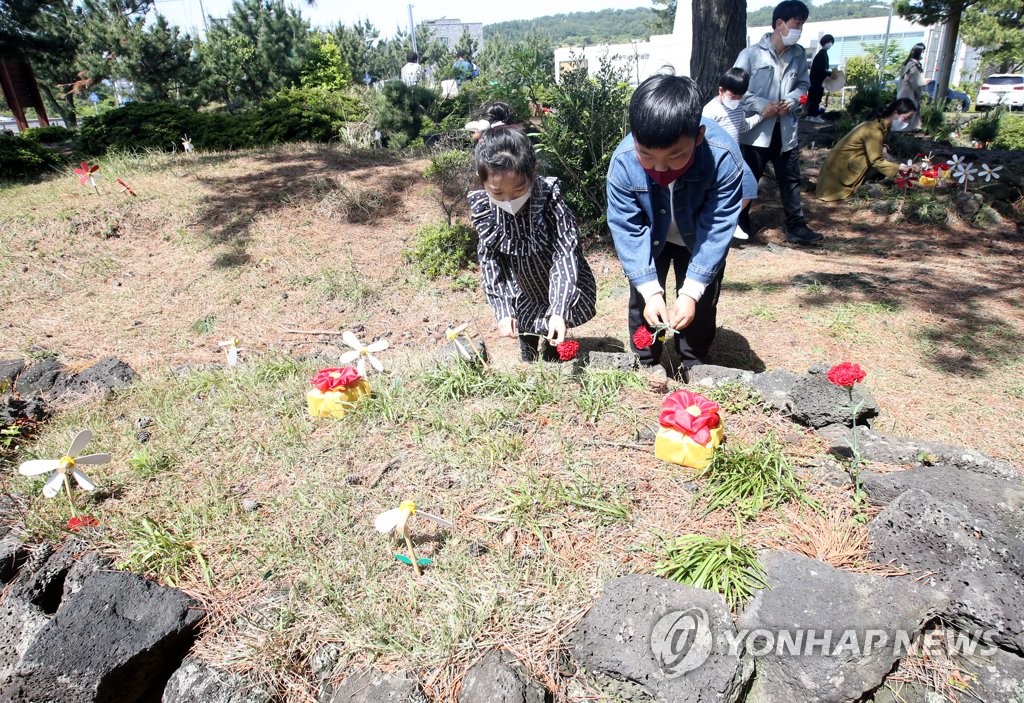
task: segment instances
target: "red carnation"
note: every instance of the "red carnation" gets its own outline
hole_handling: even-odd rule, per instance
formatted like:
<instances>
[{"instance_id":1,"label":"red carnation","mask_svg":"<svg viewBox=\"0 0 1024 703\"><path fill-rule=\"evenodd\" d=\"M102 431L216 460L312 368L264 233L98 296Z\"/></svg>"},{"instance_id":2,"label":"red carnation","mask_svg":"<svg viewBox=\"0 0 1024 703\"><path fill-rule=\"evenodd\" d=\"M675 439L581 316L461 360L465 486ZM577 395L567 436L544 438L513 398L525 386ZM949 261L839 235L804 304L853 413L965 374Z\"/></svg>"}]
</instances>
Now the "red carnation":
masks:
<instances>
[{"instance_id":1,"label":"red carnation","mask_svg":"<svg viewBox=\"0 0 1024 703\"><path fill-rule=\"evenodd\" d=\"M67 524L67 529L72 532L77 532L84 527L95 527L99 525L99 521L95 517L85 515L72 517Z\"/></svg>"},{"instance_id":2,"label":"red carnation","mask_svg":"<svg viewBox=\"0 0 1024 703\"><path fill-rule=\"evenodd\" d=\"M569 361L575 359L579 350L579 343L574 340L566 340L556 346L556 350L561 361Z\"/></svg>"},{"instance_id":3,"label":"red carnation","mask_svg":"<svg viewBox=\"0 0 1024 703\"><path fill-rule=\"evenodd\" d=\"M645 327L640 327L634 332L633 339L633 343L636 348L642 350L650 348L653 344L655 340L654 335Z\"/></svg>"},{"instance_id":4,"label":"red carnation","mask_svg":"<svg viewBox=\"0 0 1024 703\"><path fill-rule=\"evenodd\" d=\"M828 372L827 376L829 381L837 386L850 389L857 383L863 381L866 376L866 372L857 364L848 362L843 362L832 367Z\"/></svg>"},{"instance_id":5,"label":"red carnation","mask_svg":"<svg viewBox=\"0 0 1024 703\"><path fill-rule=\"evenodd\" d=\"M801 95L799 99L799 104L804 105L807 103L808 98L806 94L805 95Z\"/></svg>"},{"instance_id":6,"label":"red carnation","mask_svg":"<svg viewBox=\"0 0 1024 703\"><path fill-rule=\"evenodd\" d=\"M360 377L358 372L354 367L347 366L345 367L321 369L311 380L311 384L322 392L338 390L343 390L357 381Z\"/></svg>"}]
</instances>

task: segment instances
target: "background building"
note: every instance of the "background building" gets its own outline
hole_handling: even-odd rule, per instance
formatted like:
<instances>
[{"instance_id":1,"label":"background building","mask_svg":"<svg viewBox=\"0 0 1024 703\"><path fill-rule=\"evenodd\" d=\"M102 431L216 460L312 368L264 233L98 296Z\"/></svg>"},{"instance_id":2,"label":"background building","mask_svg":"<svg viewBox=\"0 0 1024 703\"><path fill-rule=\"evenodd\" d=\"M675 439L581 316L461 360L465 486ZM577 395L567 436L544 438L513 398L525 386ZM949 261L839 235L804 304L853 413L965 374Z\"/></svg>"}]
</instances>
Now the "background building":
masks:
<instances>
[{"instance_id":1,"label":"background building","mask_svg":"<svg viewBox=\"0 0 1024 703\"><path fill-rule=\"evenodd\" d=\"M484 44L482 23L463 23L460 19L440 18L433 20L428 20L423 22L437 38L445 42L448 47L452 48L456 46L464 31L468 31L471 38L477 42L478 51Z\"/></svg>"}]
</instances>

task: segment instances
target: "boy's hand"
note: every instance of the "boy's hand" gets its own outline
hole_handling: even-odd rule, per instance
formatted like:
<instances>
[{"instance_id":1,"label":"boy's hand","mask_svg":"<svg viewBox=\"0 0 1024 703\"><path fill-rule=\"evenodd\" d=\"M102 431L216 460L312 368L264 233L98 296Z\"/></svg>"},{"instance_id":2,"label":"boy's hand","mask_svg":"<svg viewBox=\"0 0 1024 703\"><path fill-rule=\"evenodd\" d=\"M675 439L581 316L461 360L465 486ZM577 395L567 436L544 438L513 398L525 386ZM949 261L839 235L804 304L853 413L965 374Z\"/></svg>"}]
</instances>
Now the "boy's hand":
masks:
<instances>
[{"instance_id":1,"label":"boy's hand","mask_svg":"<svg viewBox=\"0 0 1024 703\"><path fill-rule=\"evenodd\" d=\"M778 107L777 115L784 115L789 113L791 107L789 101L781 101L777 103Z\"/></svg>"},{"instance_id":2,"label":"boy's hand","mask_svg":"<svg viewBox=\"0 0 1024 703\"><path fill-rule=\"evenodd\" d=\"M669 318L668 312L663 293L660 293L650 296L646 301L643 316L648 325L653 328L662 325L668 324Z\"/></svg>"},{"instance_id":3,"label":"boy's hand","mask_svg":"<svg viewBox=\"0 0 1024 703\"><path fill-rule=\"evenodd\" d=\"M506 317L498 322L498 328L500 336L507 337L514 337L518 335L517 325L515 319L511 317Z\"/></svg>"},{"instance_id":4,"label":"boy's hand","mask_svg":"<svg viewBox=\"0 0 1024 703\"><path fill-rule=\"evenodd\" d=\"M566 332L566 324L563 317L556 315L551 315L548 321L548 341L553 344L557 345L564 341Z\"/></svg>"},{"instance_id":5,"label":"boy's hand","mask_svg":"<svg viewBox=\"0 0 1024 703\"><path fill-rule=\"evenodd\" d=\"M672 327L677 330L681 330L689 326L694 321L696 302L688 296L684 295L679 295L674 304L670 314L670 323Z\"/></svg>"},{"instance_id":6,"label":"boy's hand","mask_svg":"<svg viewBox=\"0 0 1024 703\"><path fill-rule=\"evenodd\" d=\"M762 113L762 117L768 118L777 116L778 112L778 103L773 103L769 102L771 103L767 103Z\"/></svg>"}]
</instances>

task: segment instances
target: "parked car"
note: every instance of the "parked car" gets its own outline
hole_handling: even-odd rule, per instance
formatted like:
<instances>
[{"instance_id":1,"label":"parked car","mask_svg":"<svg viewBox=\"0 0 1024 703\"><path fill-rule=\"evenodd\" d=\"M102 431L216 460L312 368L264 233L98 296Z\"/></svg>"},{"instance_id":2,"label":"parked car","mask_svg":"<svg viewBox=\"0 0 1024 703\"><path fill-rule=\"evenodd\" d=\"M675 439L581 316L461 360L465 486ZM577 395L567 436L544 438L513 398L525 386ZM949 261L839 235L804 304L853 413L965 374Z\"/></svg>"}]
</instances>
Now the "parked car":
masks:
<instances>
[{"instance_id":1,"label":"parked car","mask_svg":"<svg viewBox=\"0 0 1024 703\"><path fill-rule=\"evenodd\" d=\"M962 112L966 112L970 110L971 104L971 100L968 94L951 88L947 88L946 100L947 110ZM926 92L930 99L934 101L937 82L933 79L926 84L925 88Z\"/></svg>"},{"instance_id":2,"label":"parked car","mask_svg":"<svg viewBox=\"0 0 1024 703\"><path fill-rule=\"evenodd\" d=\"M981 87L975 103L979 110L985 110L1000 104L1006 105L1010 110L1024 110L1024 74L995 74L988 77Z\"/></svg>"}]
</instances>

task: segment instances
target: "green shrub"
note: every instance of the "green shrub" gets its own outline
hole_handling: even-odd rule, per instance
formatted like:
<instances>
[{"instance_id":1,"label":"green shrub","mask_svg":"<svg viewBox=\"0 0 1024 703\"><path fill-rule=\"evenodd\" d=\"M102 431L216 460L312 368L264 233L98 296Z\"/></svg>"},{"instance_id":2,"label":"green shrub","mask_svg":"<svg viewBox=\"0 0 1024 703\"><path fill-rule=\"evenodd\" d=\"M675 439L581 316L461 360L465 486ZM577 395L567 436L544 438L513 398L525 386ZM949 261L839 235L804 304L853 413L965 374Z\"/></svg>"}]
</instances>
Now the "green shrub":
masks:
<instances>
[{"instance_id":1,"label":"green shrub","mask_svg":"<svg viewBox=\"0 0 1024 703\"><path fill-rule=\"evenodd\" d=\"M971 122L969 129L969 134L972 140L984 144L991 144L996 140L1000 127L1000 123L1003 111L1000 105L984 116Z\"/></svg>"},{"instance_id":2,"label":"green shrub","mask_svg":"<svg viewBox=\"0 0 1024 703\"><path fill-rule=\"evenodd\" d=\"M434 104L438 96L435 92L423 86L408 87L400 80L385 82L371 109L371 119L381 133L383 141L391 148L400 148L421 143L421 134L427 110Z\"/></svg>"},{"instance_id":3,"label":"green shrub","mask_svg":"<svg viewBox=\"0 0 1024 703\"><path fill-rule=\"evenodd\" d=\"M876 81L870 81L859 87L847 104L846 111L859 120L868 119L877 108L891 103L895 98L895 88L881 85Z\"/></svg>"},{"instance_id":4,"label":"green shrub","mask_svg":"<svg viewBox=\"0 0 1024 703\"><path fill-rule=\"evenodd\" d=\"M945 111L939 108L925 95L919 109L920 113L922 130L934 140L940 142L949 142L952 129L946 117Z\"/></svg>"},{"instance_id":5,"label":"green shrub","mask_svg":"<svg viewBox=\"0 0 1024 703\"><path fill-rule=\"evenodd\" d=\"M1024 115L1005 114L1001 117L998 128L997 134L992 146L997 149L1018 150L1024 150Z\"/></svg>"},{"instance_id":6,"label":"green shrub","mask_svg":"<svg viewBox=\"0 0 1024 703\"><path fill-rule=\"evenodd\" d=\"M34 128L23 131L21 135L26 138L41 144L51 144L65 142L75 139L76 135L76 131L60 126L51 126L47 127Z\"/></svg>"},{"instance_id":7,"label":"green shrub","mask_svg":"<svg viewBox=\"0 0 1024 703\"><path fill-rule=\"evenodd\" d=\"M254 122L256 141L264 144L297 141L329 142L336 139L347 122L362 121L367 115L367 106L355 93L344 93L320 87L284 89L259 105Z\"/></svg>"},{"instance_id":8,"label":"green shrub","mask_svg":"<svg viewBox=\"0 0 1024 703\"><path fill-rule=\"evenodd\" d=\"M466 196L475 179L470 153L463 150L448 150L435 155L424 172L424 176L433 186L432 195L446 215L448 226L453 225L454 215L466 202Z\"/></svg>"},{"instance_id":9,"label":"green shrub","mask_svg":"<svg viewBox=\"0 0 1024 703\"><path fill-rule=\"evenodd\" d=\"M256 126L257 116L255 112L230 113L225 111L195 113L192 118L192 124L187 133L196 149L204 151L221 151L246 148L266 144Z\"/></svg>"},{"instance_id":10,"label":"green shrub","mask_svg":"<svg viewBox=\"0 0 1024 703\"><path fill-rule=\"evenodd\" d=\"M15 177L29 177L37 175L45 171L59 168L62 162L58 155L29 138L25 138L14 134L0 133L0 173L2 178Z\"/></svg>"},{"instance_id":11,"label":"green shrub","mask_svg":"<svg viewBox=\"0 0 1024 703\"><path fill-rule=\"evenodd\" d=\"M602 60L599 71L592 79L584 66L563 72L562 77L552 96L552 112L545 115L537 149L543 157L549 172L561 179L566 198L581 224L590 223L594 228L604 221L606 201L606 176L612 153L627 131L627 109L631 90L624 71L616 68L607 60Z\"/></svg>"},{"instance_id":12,"label":"green shrub","mask_svg":"<svg viewBox=\"0 0 1024 703\"><path fill-rule=\"evenodd\" d=\"M155 102L151 103L133 102L95 117L86 117L82 123L79 135L79 148L87 154L101 155L111 148L134 151L148 148L169 151L180 145L181 136L194 132L196 112L187 107L170 103Z\"/></svg>"},{"instance_id":13,"label":"green shrub","mask_svg":"<svg viewBox=\"0 0 1024 703\"><path fill-rule=\"evenodd\" d=\"M471 227L460 223L449 225L445 223L422 226L416 233L416 242L413 248L406 253L406 259L415 265L422 272L430 278L436 278L443 275L453 276L475 259L475 252L477 239L475 230Z\"/></svg>"}]
</instances>

